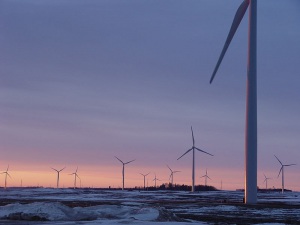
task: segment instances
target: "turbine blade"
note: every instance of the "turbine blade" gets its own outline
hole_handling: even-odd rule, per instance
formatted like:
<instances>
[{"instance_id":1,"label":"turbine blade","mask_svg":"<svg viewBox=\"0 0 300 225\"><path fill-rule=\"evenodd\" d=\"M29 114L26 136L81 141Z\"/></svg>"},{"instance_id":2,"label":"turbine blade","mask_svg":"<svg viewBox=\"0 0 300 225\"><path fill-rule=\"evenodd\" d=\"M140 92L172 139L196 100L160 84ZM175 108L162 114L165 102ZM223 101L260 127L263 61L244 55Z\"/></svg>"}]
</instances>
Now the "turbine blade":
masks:
<instances>
[{"instance_id":1,"label":"turbine blade","mask_svg":"<svg viewBox=\"0 0 300 225\"><path fill-rule=\"evenodd\" d=\"M145 175L146 176L147 176L151 173L150 172Z\"/></svg>"},{"instance_id":2,"label":"turbine blade","mask_svg":"<svg viewBox=\"0 0 300 225\"><path fill-rule=\"evenodd\" d=\"M192 135L193 143L193 147L195 144L193 132L192 125L191 127Z\"/></svg>"},{"instance_id":3,"label":"turbine blade","mask_svg":"<svg viewBox=\"0 0 300 225\"><path fill-rule=\"evenodd\" d=\"M77 173L78 167L78 165L75 172L76 173Z\"/></svg>"},{"instance_id":4,"label":"turbine blade","mask_svg":"<svg viewBox=\"0 0 300 225\"><path fill-rule=\"evenodd\" d=\"M282 165L285 166L292 166L297 164L289 164L287 165Z\"/></svg>"},{"instance_id":5,"label":"turbine blade","mask_svg":"<svg viewBox=\"0 0 300 225\"><path fill-rule=\"evenodd\" d=\"M134 161L135 161L135 159L130 161L129 161L123 164L128 164Z\"/></svg>"},{"instance_id":6,"label":"turbine blade","mask_svg":"<svg viewBox=\"0 0 300 225\"><path fill-rule=\"evenodd\" d=\"M115 155L115 158L119 160L122 164L124 164L122 160L121 160L117 157Z\"/></svg>"},{"instance_id":7,"label":"turbine blade","mask_svg":"<svg viewBox=\"0 0 300 225\"><path fill-rule=\"evenodd\" d=\"M166 165L169 169L172 173L173 172L169 166L167 165Z\"/></svg>"},{"instance_id":8,"label":"turbine blade","mask_svg":"<svg viewBox=\"0 0 300 225\"><path fill-rule=\"evenodd\" d=\"M7 175L11 178L12 180L12 178L8 172Z\"/></svg>"},{"instance_id":9,"label":"turbine blade","mask_svg":"<svg viewBox=\"0 0 300 225\"><path fill-rule=\"evenodd\" d=\"M6 171L7 172L9 168L9 164Z\"/></svg>"},{"instance_id":10,"label":"turbine blade","mask_svg":"<svg viewBox=\"0 0 300 225\"><path fill-rule=\"evenodd\" d=\"M283 166L282 166L279 172L278 176L278 178L283 168Z\"/></svg>"},{"instance_id":11,"label":"turbine blade","mask_svg":"<svg viewBox=\"0 0 300 225\"><path fill-rule=\"evenodd\" d=\"M184 154L177 159L178 160L181 158L193 149L192 147L191 149L187 150Z\"/></svg>"},{"instance_id":12,"label":"turbine blade","mask_svg":"<svg viewBox=\"0 0 300 225\"><path fill-rule=\"evenodd\" d=\"M274 155L275 157L279 162L283 167L283 165L281 161L280 161L276 155Z\"/></svg>"},{"instance_id":13,"label":"turbine blade","mask_svg":"<svg viewBox=\"0 0 300 225\"><path fill-rule=\"evenodd\" d=\"M211 154L196 147L194 148L201 152L205 153L212 156L215 156Z\"/></svg>"},{"instance_id":14,"label":"turbine blade","mask_svg":"<svg viewBox=\"0 0 300 225\"><path fill-rule=\"evenodd\" d=\"M223 59L224 56L232 40L239 25L244 16L249 4L249 0L244 0L240 6L239 7L236 13L233 21L228 35L225 43L219 58L212 75L210 81L211 84L213 80Z\"/></svg>"},{"instance_id":15,"label":"turbine blade","mask_svg":"<svg viewBox=\"0 0 300 225\"><path fill-rule=\"evenodd\" d=\"M210 178L208 179L212 180L208 175L207 178Z\"/></svg>"},{"instance_id":16,"label":"turbine blade","mask_svg":"<svg viewBox=\"0 0 300 225\"><path fill-rule=\"evenodd\" d=\"M182 172L180 171L173 171L173 173Z\"/></svg>"},{"instance_id":17,"label":"turbine blade","mask_svg":"<svg viewBox=\"0 0 300 225\"><path fill-rule=\"evenodd\" d=\"M59 170L59 172L63 171L66 167L62 168L64 169Z\"/></svg>"}]
</instances>

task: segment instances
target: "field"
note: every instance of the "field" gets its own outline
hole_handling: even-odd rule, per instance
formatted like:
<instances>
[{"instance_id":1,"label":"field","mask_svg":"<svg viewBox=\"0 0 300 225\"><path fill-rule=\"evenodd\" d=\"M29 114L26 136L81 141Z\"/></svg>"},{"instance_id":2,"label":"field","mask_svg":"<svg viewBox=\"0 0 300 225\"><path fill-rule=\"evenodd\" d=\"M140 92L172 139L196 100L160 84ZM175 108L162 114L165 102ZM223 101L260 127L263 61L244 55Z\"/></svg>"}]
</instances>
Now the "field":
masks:
<instances>
[{"instance_id":1,"label":"field","mask_svg":"<svg viewBox=\"0 0 300 225\"><path fill-rule=\"evenodd\" d=\"M267 193L259 193L259 202L257 205L247 206L242 203L243 197L243 192L237 191L221 191L199 192L194 193L179 191L141 191L135 190L131 191L91 189L75 189L25 188L10 188L6 190L0 188L0 224L18 224L22 225L27 224L63 225L86 224L90 225L99 224L139 224L150 225L165 224L169 225L206 224L291 224L300 224L300 192L289 192L282 194L277 192Z\"/></svg>"}]
</instances>

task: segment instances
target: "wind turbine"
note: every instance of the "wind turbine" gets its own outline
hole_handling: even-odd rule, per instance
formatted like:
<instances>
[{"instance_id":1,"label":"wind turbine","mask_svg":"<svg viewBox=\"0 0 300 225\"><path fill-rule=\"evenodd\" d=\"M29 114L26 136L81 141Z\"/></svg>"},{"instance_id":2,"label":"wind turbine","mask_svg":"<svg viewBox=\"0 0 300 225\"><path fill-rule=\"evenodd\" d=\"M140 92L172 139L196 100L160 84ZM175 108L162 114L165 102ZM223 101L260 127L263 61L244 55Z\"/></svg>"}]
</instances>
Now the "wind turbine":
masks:
<instances>
[{"instance_id":1,"label":"wind turbine","mask_svg":"<svg viewBox=\"0 0 300 225\"><path fill-rule=\"evenodd\" d=\"M145 180L146 176L150 174L151 173L144 174L140 173L144 178L144 191L145 189Z\"/></svg>"},{"instance_id":2,"label":"wind turbine","mask_svg":"<svg viewBox=\"0 0 300 225\"><path fill-rule=\"evenodd\" d=\"M190 191L194 192L195 188L195 149L206 154L213 156L213 155L200 149L196 147L195 146L195 141L194 139L193 130L191 126L192 136L193 144L192 148L188 150L181 156L176 160L178 160L188 153L188 152L192 151L193 153L192 170L192 190Z\"/></svg>"},{"instance_id":3,"label":"wind turbine","mask_svg":"<svg viewBox=\"0 0 300 225\"><path fill-rule=\"evenodd\" d=\"M156 181L160 181L156 176L156 172L155 174L155 178L153 180L155 183L155 189L156 187Z\"/></svg>"},{"instance_id":4,"label":"wind turbine","mask_svg":"<svg viewBox=\"0 0 300 225\"><path fill-rule=\"evenodd\" d=\"M200 177L200 178L205 177L205 186L207 186L207 178L211 180L211 179L207 174L207 168L206 170L206 174Z\"/></svg>"},{"instance_id":5,"label":"wind turbine","mask_svg":"<svg viewBox=\"0 0 300 225\"><path fill-rule=\"evenodd\" d=\"M224 46L217 63L210 80L211 84L216 74L225 54L236 31L240 23L243 18L248 7L249 6L248 51L248 58L247 81L246 113L245 156L245 204L257 204L257 84L256 80L257 44L257 0L243 0L242 4L241 4L236 13Z\"/></svg>"},{"instance_id":6,"label":"wind turbine","mask_svg":"<svg viewBox=\"0 0 300 225\"><path fill-rule=\"evenodd\" d=\"M125 163L117 157L115 155L115 158L119 160L122 164L123 165L122 172L122 190L124 190L124 173L125 165L130 163L134 161L135 161L135 159L127 162Z\"/></svg>"},{"instance_id":7,"label":"wind turbine","mask_svg":"<svg viewBox=\"0 0 300 225\"><path fill-rule=\"evenodd\" d=\"M268 180L272 178L265 177L267 176L264 174L265 179L264 180L265 184L266 183L266 191L268 189L267 186L268 187L267 183L268 185Z\"/></svg>"},{"instance_id":8,"label":"wind turbine","mask_svg":"<svg viewBox=\"0 0 300 225\"><path fill-rule=\"evenodd\" d=\"M79 178L80 179L77 173L78 167L77 167L75 172L68 175L74 175L74 189L76 189L76 178Z\"/></svg>"},{"instance_id":9,"label":"wind turbine","mask_svg":"<svg viewBox=\"0 0 300 225\"><path fill-rule=\"evenodd\" d=\"M171 184L173 187L173 177L174 173L180 172L182 171L173 171L167 164L167 166L169 169L171 173L169 179L170 181L171 179Z\"/></svg>"},{"instance_id":10,"label":"wind turbine","mask_svg":"<svg viewBox=\"0 0 300 225\"><path fill-rule=\"evenodd\" d=\"M11 177L9 173L8 174L9 164L6 171L1 173L1 174L5 174L5 185L4 187L6 190L7 186L7 177L8 175L11 179Z\"/></svg>"},{"instance_id":11,"label":"wind turbine","mask_svg":"<svg viewBox=\"0 0 300 225\"><path fill-rule=\"evenodd\" d=\"M277 155L274 155L277 160L278 160L281 165L281 168L278 175L278 178L281 172L282 174L282 193L284 193L284 167L288 166L292 166L297 164L285 164L287 165L282 164L282 162L275 156Z\"/></svg>"},{"instance_id":12,"label":"wind turbine","mask_svg":"<svg viewBox=\"0 0 300 225\"><path fill-rule=\"evenodd\" d=\"M60 170L55 169L51 167L51 169L55 170L57 173L57 188L59 188L59 182L60 172L64 170L66 167L65 167Z\"/></svg>"}]
</instances>

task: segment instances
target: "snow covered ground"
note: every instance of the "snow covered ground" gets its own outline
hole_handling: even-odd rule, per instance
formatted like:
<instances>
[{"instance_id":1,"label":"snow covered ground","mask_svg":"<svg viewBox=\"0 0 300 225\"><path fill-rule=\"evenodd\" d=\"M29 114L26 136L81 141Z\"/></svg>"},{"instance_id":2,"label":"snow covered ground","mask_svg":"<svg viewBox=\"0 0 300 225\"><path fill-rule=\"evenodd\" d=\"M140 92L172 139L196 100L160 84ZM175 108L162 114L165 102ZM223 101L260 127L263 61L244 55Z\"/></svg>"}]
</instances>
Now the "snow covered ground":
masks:
<instances>
[{"instance_id":1,"label":"snow covered ground","mask_svg":"<svg viewBox=\"0 0 300 225\"><path fill-rule=\"evenodd\" d=\"M220 223L225 224L234 224L238 223L245 224L300 224L300 193L296 192L291 192L283 194L279 193L259 193L259 204L255 206L246 206L242 204L243 192L233 191L199 192L195 193L174 191L132 191L110 190L88 189L58 189L36 188L11 188L6 190L0 188L0 224L51 224L62 225L85 224L91 225L98 224L106 224L110 225L121 224L132 224L155 225L159 224L174 225L201 224L199 225Z\"/></svg>"}]
</instances>

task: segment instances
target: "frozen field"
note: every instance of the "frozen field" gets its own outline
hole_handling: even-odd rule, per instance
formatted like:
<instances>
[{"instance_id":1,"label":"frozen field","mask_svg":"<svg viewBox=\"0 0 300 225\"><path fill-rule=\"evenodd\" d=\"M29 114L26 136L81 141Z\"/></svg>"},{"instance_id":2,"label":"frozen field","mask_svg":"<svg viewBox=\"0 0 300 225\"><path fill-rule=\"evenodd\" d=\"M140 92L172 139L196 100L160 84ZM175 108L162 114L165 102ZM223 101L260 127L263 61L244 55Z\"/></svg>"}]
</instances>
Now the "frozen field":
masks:
<instances>
[{"instance_id":1,"label":"frozen field","mask_svg":"<svg viewBox=\"0 0 300 225\"><path fill-rule=\"evenodd\" d=\"M194 193L174 191L132 191L110 190L88 189L46 189L42 188L30 189L16 189L12 188L5 190L0 188L0 224L51 224L62 225L85 224L91 225L98 224L136 224L151 225L164 224L168 225L207 224L300 224L300 192L291 192L283 194L279 193L259 193L259 203L255 206L246 206L242 204L243 192L231 191L201 192Z\"/></svg>"}]
</instances>

